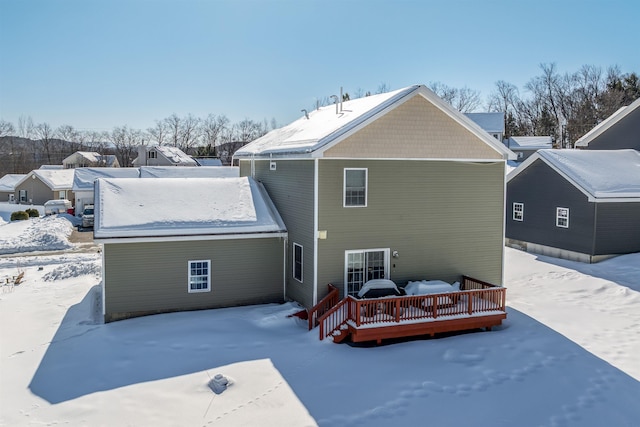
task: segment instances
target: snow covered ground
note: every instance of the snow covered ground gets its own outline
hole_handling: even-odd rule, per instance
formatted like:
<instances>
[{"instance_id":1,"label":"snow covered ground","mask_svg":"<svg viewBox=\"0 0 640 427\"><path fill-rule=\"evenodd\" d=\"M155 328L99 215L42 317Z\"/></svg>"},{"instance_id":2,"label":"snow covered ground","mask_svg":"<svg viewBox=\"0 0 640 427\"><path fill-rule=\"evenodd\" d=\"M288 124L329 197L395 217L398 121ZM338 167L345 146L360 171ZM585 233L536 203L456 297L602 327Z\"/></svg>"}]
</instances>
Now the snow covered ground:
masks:
<instances>
[{"instance_id":1,"label":"snow covered ground","mask_svg":"<svg viewBox=\"0 0 640 427\"><path fill-rule=\"evenodd\" d=\"M504 325L489 332L464 333L435 339L424 338L378 346L355 346L318 340L318 330L307 331L298 319L285 317L298 309L293 303L157 315L105 324L100 321L100 255L95 249L73 254L54 244L28 242L46 231L68 244L66 228L43 219L0 225L0 247L6 251L19 240L22 248L40 245L40 251L60 250L58 254L26 253L0 255L0 280L25 272L25 282L16 287L4 286L0 297L0 426L52 425L57 424L100 426L137 425L197 426L214 425L286 426L413 425L458 426L638 426L640 422L640 361L640 253L590 265L547 258L507 249L506 265L509 313ZM217 395L207 385L219 373L231 381L227 390Z\"/></svg>"}]
</instances>

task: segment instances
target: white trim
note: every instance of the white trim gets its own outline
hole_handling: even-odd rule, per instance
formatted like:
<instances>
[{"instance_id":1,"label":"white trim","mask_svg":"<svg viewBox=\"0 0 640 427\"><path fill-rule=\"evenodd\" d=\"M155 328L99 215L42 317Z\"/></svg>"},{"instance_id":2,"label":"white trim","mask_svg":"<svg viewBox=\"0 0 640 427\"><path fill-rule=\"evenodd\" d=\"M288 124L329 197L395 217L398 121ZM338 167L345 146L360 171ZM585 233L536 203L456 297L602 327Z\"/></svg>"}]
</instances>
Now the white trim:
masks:
<instances>
[{"instance_id":1,"label":"white trim","mask_svg":"<svg viewBox=\"0 0 640 427\"><path fill-rule=\"evenodd\" d=\"M188 272L187 283L188 293L199 293L210 292L212 287L211 278L211 260L188 260L187 265L188 263ZM192 275L191 276L192 263L202 263L206 264L207 268L207 275L206 273L207 281L207 289L192 289L191 285L191 281ZM199 275L195 277L205 276L203 275Z\"/></svg>"},{"instance_id":2,"label":"white trim","mask_svg":"<svg viewBox=\"0 0 640 427\"><path fill-rule=\"evenodd\" d=\"M368 168L351 168L347 167L343 169L343 208L362 208L368 206ZM348 171L360 171L365 170L365 183L364 192L365 190L364 199L364 205L346 205L346 193L347 185L346 187L347 180L346 176Z\"/></svg>"},{"instance_id":3,"label":"white trim","mask_svg":"<svg viewBox=\"0 0 640 427\"><path fill-rule=\"evenodd\" d=\"M302 245L297 243L293 242L292 265L292 275L294 279L300 283L303 283L304 279L304 249ZM296 270L296 247L300 247L300 278L298 279L295 274Z\"/></svg>"},{"instance_id":4,"label":"white trim","mask_svg":"<svg viewBox=\"0 0 640 427\"><path fill-rule=\"evenodd\" d=\"M283 300L285 300L286 302L287 294L287 271L286 267L287 259L287 254L288 238L285 237L283 240L283 264L282 268L283 276L282 274L283 284Z\"/></svg>"},{"instance_id":5,"label":"white trim","mask_svg":"<svg viewBox=\"0 0 640 427\"><path fill-rule=\"evenodd\" d=\"M312 304L314 307L317 303L318 295L318 240L319 214L319 159L315 158L314 161L314 178L313 211L313 228L314 232L313 241L313 291Z\"/></svg>"},{"instance_id":6,"label":"white trim","mask_svg":"<svg viewBox=\"0 0 640 427\"><path fill-rule=\"evenodd\" d=\"M513 202L512 207L512 220L516 221L523 222L524 216L524 203L522 202ZM516 212L520 213L520 218L516 218ZM519 205L520 209L519 211L516 211L516 205Z\"/></svg>"},{"instance_id":7,"label":"white trim","mask_svg":"<svg viewBox=\"0 0 640 427\"><path fill-rule=\"evenodd\" d=\"M505 242L506 234L506 218L507 216L506 211L507 199L507 195L506 174L505 176L506 168L506 161L503 167L503 198L502 221L501 228L502 232L501 249L501 281L500 286L504 286L505 278L505 246L503 242Z\"/></svg>"},{"instance_id":8,"label":"white trim","mask_svg":"<svg viewBox=\"0 0 640 427\"><path fill-rule=\"evenodd\" d=\"M101 291L102 293L101 298L102 310L103 322L106 315L106 276L105 255L105 251L103 246L101 252L102 265L102 269L101 270L102 274Z\"/></svg>"},{"instance_id":9,"label":"white trim","mask_svg":"<svg viewBox=\"0 0 640 427\"><path fill-rule=\"evenodd\" d=\"M117 243L141 243L164 242L193 241L237 240L263 238L286 238L289 234L286 232L277 232L275 233L253 233L241 234L219 235L168 236L152 237L133 237L129 238L117 237L94 237L94 240L104 244Z\"/></svg>"},{"instance_id":10,"label":"white trim","mask_svg":"<svg viewBox=\"0 0 640 427\"><path fill-rule=\"evenodd\" d=\"M563 228L569 228L569 223L570 209L565 207L556 207L556 227ZM560 219L566 219L566 225L561 225L559 222ZM566 217L560 215L561 210L565 210L566 212Z\"/></svg>"}]
</instances>

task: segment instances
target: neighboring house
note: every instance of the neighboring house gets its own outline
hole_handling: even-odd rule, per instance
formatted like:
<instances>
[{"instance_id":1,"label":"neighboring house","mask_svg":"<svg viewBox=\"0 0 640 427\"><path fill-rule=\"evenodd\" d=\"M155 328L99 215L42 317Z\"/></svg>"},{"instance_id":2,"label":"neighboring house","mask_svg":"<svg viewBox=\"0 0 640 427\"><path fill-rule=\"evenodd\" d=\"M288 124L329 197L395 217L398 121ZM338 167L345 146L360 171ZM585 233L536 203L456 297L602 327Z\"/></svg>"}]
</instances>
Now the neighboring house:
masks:
<instances>
[{"instance_id":1,"label":"neighboring house","mask_svg":"<svg viewBox=\"0 0 640 427\"><path fill-rule=\"evenodd\" d=\"M96 152L89 152L79 151L63 159L63 168L68 169L92 167L120 167L119 163L115 155L102 155Z\"/></svg>"},{"instance_id":2,"label":"neighboring house","mask_svg":"<svg viewBox=\"0 0 640 427\"><path fill-rule=\"evenodd\" d=\"M421 84L383 94L366 97L320 108L282 128L274 130L237 151L234 157L239 163L241 176L251 176L263 183L287 226L288 236L285 272L287 297L311 308L327 291L327 284L338 286L342 294L356 294L366 280L381 278L390 279L403 286L408 280L439 279L452 283L465 274L498 285L503 284L505 161L516 157L502 143Z\"/></svg>"},{"instance_id":3,"label":"neighboring house","mask_svg":"<svg viewBox=\"0 0 640 427\"><path fill-rule=\"evenodd\" d=\"M193 158L199 166L223 166L222 162L219 158L209 157L193 157Z\"/></svg>"},{"instance_id":4,"label":"neighboring house","mask_svg":"<svg viewBox=\"0 0 640 427\"><path fill-rule=\"evenodd\" d=\"M636 99L631 105L621 108L575 142L575 147L593 150L602 150L631 149L640 150L640 99Z\"/></svg>"},{"instance_id":5,"label":"neighboring house","mask_svg":"<svg viewBox=\"0 0 640 427\"><path fill-rule=\"evenodd\" d=\"M530 157L532 154L541 149L553 149L553 142L551 136L513 136L504 140L505 145L516 154L518 161L523 161Z\"/></svg>"},{"instance_id":6,"label":"neighboring house","mask_svg":"<svg viewBox=\"0 0 640 427\"><path fill-rule=\"evenodd\" d=\"M104 318L106 322L130 317L157 313L284 301L284 281L283 268L287 233L283 222L262 185L250 178L233 178L99 179L96 183L94 238L103 245L103 265L102 298ZM160 193L172 194L172 203L156 196Z\"/></svg>"},{"instance_id":7,"label":"neighboring house","mask_svg":"<svg viewBox=\"0 0 640 427\"><path fill-rule=\"evenodd\" d=\"M149 166L198 166L195 160L176 147L168 146L138 146L138 157L132 161L134 167Z\"/></svg>"},{"instance_id":8,"label":"neighboring house","mask_svg":"<svg viewBox=\"0 0 640 427\"><path fill-rule=\"evenodd\" d=\"M94 184L97 179L102 178L138 178L140 173L139 168L120 168L114 167L94 168L85 167L75 169L72 190L75 197L75 211L77 216L82 213L85 204L94 204Z\"/></svg>"},{"instance_id":9,"label":"neighboring house","mask_svg":"<svg viewBox=\"0 0 640 427\"><path fill-rule=\"evenodd\" d=\"M4 202L15 203L15 187L17 183L23 179L27 175L23 174L5 174L0 180L0 202Z\"/></svg>"},{"instance_id":10,"label":"neighboring house","mask_svg":"<svg viewBox=\"0 0 640 427\"><path fill-rule=\"evenodd\" d=\"M14 195L17 203L24 204L43 205L46 201L54 199L67 199L73 202L74 196L72 191L74 175L74 170L58 169L37 169L24 176L20 181L16 183Z\"/></svg>"},{"instance_id":11,"label":"neighboring house","mask_svg":"<svg viewBox=\"0 0 640 427\"><path fill-rule=\"evenodd\" d=\"M493 137L499 141L503 141L505 134L505 112L487 112L485 113L465 113L465 116L474 121L479 126Z\"/></svg>"},{"instance_id":12,"label":"neighboring house","mask_svg":"<svg viewBox=\"0 0 640 427\"><path fill-rule=\"evenodd\" d=\"M612 150L590 151L570 150L540 150L507 176L506 233L507 244L531 252L587 262L595 262L615 255L640 251L640 152L633 150Z\"/></svg>"},{"instance_id":13,"label":"neighboring house","mask_svg":"<svg viewBox=\"0 0 640 427\"><path fill-rule=\"evenodd\" d=\"M162 166L146 166L140 167L140 178L206 178L239 177L239 167L221 166L214 166L210 167L206 166L200 167L184 167Z\"/></svg>"}]
</instances>

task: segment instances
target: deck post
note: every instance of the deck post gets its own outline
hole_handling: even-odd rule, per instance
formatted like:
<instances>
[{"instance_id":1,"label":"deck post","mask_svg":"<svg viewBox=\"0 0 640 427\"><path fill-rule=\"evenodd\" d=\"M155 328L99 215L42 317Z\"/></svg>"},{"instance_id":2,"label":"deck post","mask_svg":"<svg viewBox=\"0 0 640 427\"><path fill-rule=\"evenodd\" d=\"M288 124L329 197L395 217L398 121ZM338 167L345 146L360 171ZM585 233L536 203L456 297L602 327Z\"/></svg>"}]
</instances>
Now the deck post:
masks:
<instances>
[{"instance_id":1,"label":"deck post","mask_svg":"<svg viewBox=\"0 0 640 427\"><path fill-rule=\"evenodd\" d=\"M436 319L437 317L437 296L432 296L432 304L433 318Z\"/></svg>"},{"instance_id":2,"label":"deck post","mask_svg":"<svg viewBox=\"0 0 640 427\"><path fill-rule=\"evenodd\" d=\"M400 300L398 299L396 299L395 304L395 319L396 323L399 323L400 321Z\"/></svg>"},{"instance_id":3,"label":"deck post","mask_svg":"<svg viewBox=\"0 0 640 427\"><path fill-rule=\"evenodd\" d=\"M471 315L472 313L472 305L473 293L471 292L469 292L468 297L468 314Z\"/></svg>"}]
</instances>

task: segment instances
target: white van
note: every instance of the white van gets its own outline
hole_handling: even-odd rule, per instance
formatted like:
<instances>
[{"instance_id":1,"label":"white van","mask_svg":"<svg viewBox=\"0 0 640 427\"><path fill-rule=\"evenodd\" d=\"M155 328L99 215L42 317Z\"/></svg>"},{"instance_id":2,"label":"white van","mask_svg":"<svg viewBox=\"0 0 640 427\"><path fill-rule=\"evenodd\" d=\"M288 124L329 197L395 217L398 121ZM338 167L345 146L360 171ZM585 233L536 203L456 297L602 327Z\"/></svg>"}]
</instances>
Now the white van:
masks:
<instances>
[{"instance_id":1,"label":"white van","mask_svg":"<svg viewBox=\"0 0 640 427\"><path fill-rule=\"evenodd\" d=\"M72 206L71 201L64 199L57 200L50 200L44 203L44 214L49 215L63 213L67 213L70 208L71 210Z\"/></svg>"}]
</instances>

